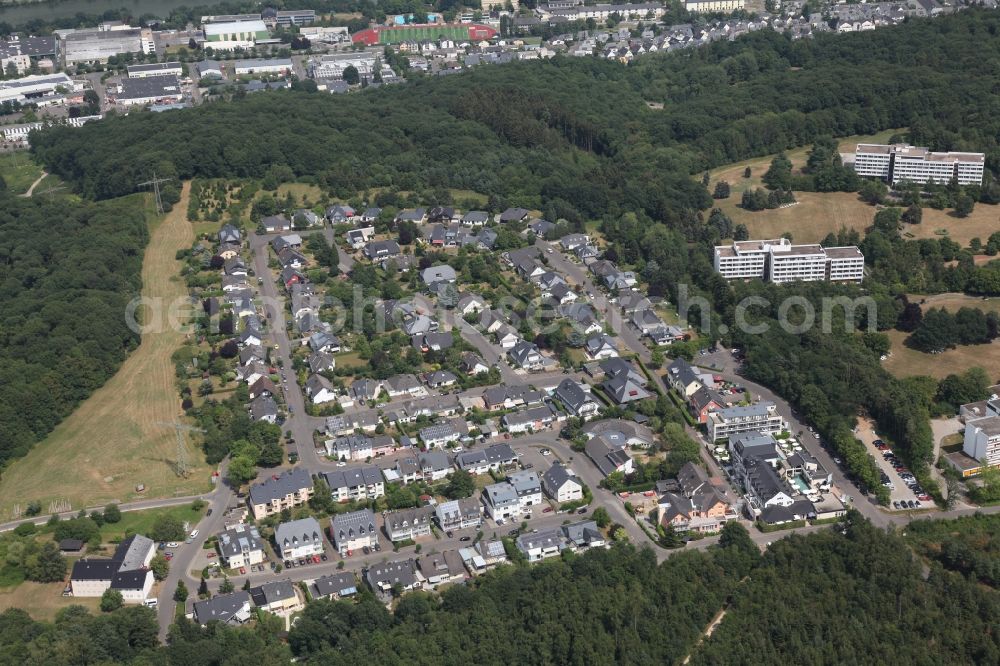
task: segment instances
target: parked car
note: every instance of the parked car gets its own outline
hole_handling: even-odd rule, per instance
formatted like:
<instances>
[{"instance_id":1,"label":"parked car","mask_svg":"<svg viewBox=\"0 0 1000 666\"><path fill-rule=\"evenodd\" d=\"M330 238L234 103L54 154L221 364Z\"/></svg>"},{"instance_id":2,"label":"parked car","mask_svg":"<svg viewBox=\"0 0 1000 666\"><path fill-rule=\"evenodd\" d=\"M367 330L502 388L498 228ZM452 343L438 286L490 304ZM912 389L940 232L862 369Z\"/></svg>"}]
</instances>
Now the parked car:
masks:
<instances>
[{"instance_id":1,"label":"parked car","mask_svg":"<svg viewBox=\"0 0 1000 666\"><path fill-rule=\"evenodd\" d=\"M239 570L241 574L246 574L246 570L245 567L240 567Z\"/></svg>"},{"instance_id":2,"label":"parked car","mask_svg":"<svg viewBox=\"0 0 1000 666\"><path fill-rule=\"evenodd\" d=\"M468 536L464 536L459 539L462 542L467 542L471 540L471 537Z\"/></svg>"},{"instance_id":3,"label":"parked car","mask_svg":"<svg viewBox=\"0 0 1000 666\"><path fill-rule=\"evenodd\" d=\"M214 552L210 552L207 554L207 558L213 558L217 556L218 555Z\"/></svg>"},{"instance_id":4,"label":"parked car","mask_svg":"<svg viewBox=\"0 0 1000 666\"><path fill-rule=\"evenodd\" d=\"M548 506L543 509L543 513L549 513L553 510L551 506Z\"/></svg>"},{"instance_id":5,"label":"parked car","mask_svg":"<svg viewBox=\"0 0 1000 666\"><path fill-rule=\"evenodd\" d=\"M446 536L449 538L453 538L454 534L453 531L449 530L447 531L446 532Z\"/></svg>"}]
</instances>

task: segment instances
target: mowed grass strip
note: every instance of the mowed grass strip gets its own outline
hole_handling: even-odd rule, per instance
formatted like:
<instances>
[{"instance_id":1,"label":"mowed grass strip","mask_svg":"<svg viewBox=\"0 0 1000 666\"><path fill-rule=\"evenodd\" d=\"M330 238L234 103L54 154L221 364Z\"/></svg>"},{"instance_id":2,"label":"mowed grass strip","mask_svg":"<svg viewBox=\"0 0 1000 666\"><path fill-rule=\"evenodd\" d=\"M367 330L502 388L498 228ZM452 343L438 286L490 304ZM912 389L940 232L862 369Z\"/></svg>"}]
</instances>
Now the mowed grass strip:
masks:
<instances>
[{"instance_id":1,"label":"mowed grass strip","mask_svg":"<svg viewBox=\"0 0 1000 666\"><path fill-rule=\"evenodd\" d=\"M156 423L173 421L183 417L170 355L184 342L185 333L166 326L143 336L140 346L105 385L99 389L25 457L13 463L0 478L0 516L10 518L15 504L24 509L29 501L38 500L47 514L52 501L68 501L74 509L102 505L115 500L126 502L140 498L167 497L203 492L210 487L209 472L202 456L185 436L191 473L187 478L179 478L174 471L177 444L174 431ZM186 297L185 284L176 277L180 267L174 253L191 245L194 235L186 217L189 187L185 183L181 200L165 218L154 223L142 266L143 295L162 303L157 312L165 322L170 304ZM134 488L143 483L146 491L139 495Z\"/></svg>"}]
</instances>

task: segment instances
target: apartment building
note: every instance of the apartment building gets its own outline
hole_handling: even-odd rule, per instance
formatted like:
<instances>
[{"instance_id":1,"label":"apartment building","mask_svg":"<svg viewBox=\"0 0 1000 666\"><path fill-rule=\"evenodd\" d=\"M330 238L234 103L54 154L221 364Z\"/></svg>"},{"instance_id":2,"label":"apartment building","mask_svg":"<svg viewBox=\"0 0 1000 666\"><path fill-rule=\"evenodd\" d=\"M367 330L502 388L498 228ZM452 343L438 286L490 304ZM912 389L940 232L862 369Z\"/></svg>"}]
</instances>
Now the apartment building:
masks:
<instances>
[{"instance_id":1,"label":"apartment building","mask_svg":"<svg viewBox=\"0 0 1000 666\"><path fill-rule=\"evenodd\" d=\"M267 516L279 513L284 509L302 505L312 497L313 491L313 482L308 472L302 468L294 468L283 473L274 475L262 482L251 486L249 493L249 505L256 520Z\"/></svg>"},{"instance_id":2,"label":"apartment building","mask_svg":"<svg viewBox=\"0 0 1000 666\"><path fill-rule=\"evenodd\" d=\"M334 500L340 502L344 502L352 500L361 501L378 498L385 494L384 481L380 469L373 465L368 465L346 469L328 472L324 474Z\"/></svg>"},{"instance_id":3,"label":"apartment building","mask_svg":"<svg viewBox=\"0 0 1000 666\"><path fill-rule=\"evenodd\" d=\"M864 274L864 256L856 246L824 248L819 245L793 245L787 238L766 240L734 241L731 245L715 246L714 269L727 279L762 279L777 283L800 281L830 281L861 282Z\"/></svg>"},{"instance_id":4,"label":"apartment building","mask_svg":"<svg viewBox=\"0 0 1000 666\"><path fill-rule=\"evenodd\" d=\"M854 154L843 155L845 163L854 165L855 172L862 176L879 178L895 185L903 181L924 184L932 182L944 184L956 179L959 184L981 184L984 170L985 155L981 153L951 152L934 152L924 147L916 147L905 144L888 145L878 144L859 144Z\"/></svg>"},{"instance_id":5,"label":"apartment building","mask_svg":"<svg viewBox=\"0 0 1000 666\"><path fill-rule=\"evenodd\" d=\"M743 10L746 5L746 0L685 0L685 8L688 12L701 13L723 13L728 14L734 11Z\"/></svg>"},{"instance_id":6,"label":"apartment building","mask_svg":"<svg viewBox=\"0 0 1000 666\"><path fill-rule=\"evenodd\" d=\"M710 413L707 420L707 428L710 441L727 440L732 436L755 431L765 434L780 432L784 426L782 417L777 412L775 404L771 402L761 402L754 405L730 407Z\"/></svg>"},{"instance_id":7,"label":"apartment building","mask_svg":"<svg viewBox=\"0 0 1000 666\"><path fill-rule=\"evenodd\" d=\"M1000 466L1000 416L988 416L981 418L968 420L966 424L963 449L964 453L977 461L983 462L990 466Z\"/></svg>"}]
</instances>

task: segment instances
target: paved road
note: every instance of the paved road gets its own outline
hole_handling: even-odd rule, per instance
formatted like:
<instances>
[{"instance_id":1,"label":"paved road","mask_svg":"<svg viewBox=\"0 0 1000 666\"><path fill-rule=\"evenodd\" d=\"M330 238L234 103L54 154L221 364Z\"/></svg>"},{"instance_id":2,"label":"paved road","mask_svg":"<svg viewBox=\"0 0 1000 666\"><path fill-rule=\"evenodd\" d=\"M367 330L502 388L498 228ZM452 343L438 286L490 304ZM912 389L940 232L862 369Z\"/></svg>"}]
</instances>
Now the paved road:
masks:
<instances>
[{"instance_id":1,"label":"paved road","mask_svg":"<svg viewBox=\"0 0 1000 666\"><path fill-rule=\"evenodd\" d=\"M188 504L198 499L207 499L209 495L204 494L171 498L143 500L129 503L117 504L119 510L123 512L137 511L183 505ZM0 524L0 532L9 531L24 523L32 523L39 526L47 523L50 518L51 514L37 516L11 521ZM76 518L80 510L74 510L57 514L62 519ZM94 511L103 511L104 506L86 508L85 510L88 514Z\"/></svg>"},{"instance_id":2,"label":"paved road","mask_svg":"<svg viewBox=\"0 0 1000 666\"><path fill-rule=\"evenodd\" d=\"M893 519L880 509L874 499L866 497L846 476L841 468L820 444L819 439L808 431L807 424L801 421L791 412L791 408L785 400L766 387L753 382L742 376L738 364L728 350L720 350L715 353L699 357L694 361L699 365L710 368L725 379L736 382L745 387L755 399L773 402L793 433L800 434L799 439L802 444L833 476L834 485L851 495L854 500L852 506L878 527L887 527Z\"/></svg>"},{"instance_id":3,"label":"paved road","mask_svg":"<svg viewBox=\"0 0 1000 666\"><path fill-rule=\"evenodd\" d=\"M190 528L199 530L198 538L191 543L186 543L175 549L168 577L162 582L157 600L157 615L159 627L159 637L162 642L166 642L167 632L175 617L176 602L172 598L179 581L184 580L191 597L196 597L198 580L192 576L190 571L196 555L201 551L205 540L221 531L223 527L224 515L228 507L235 504L235 493L224 481L225 472L224 468L218 485L212 493L203 497L208 503L212 515L204 517L198 524Z\"/></svg>"}]
</instances>

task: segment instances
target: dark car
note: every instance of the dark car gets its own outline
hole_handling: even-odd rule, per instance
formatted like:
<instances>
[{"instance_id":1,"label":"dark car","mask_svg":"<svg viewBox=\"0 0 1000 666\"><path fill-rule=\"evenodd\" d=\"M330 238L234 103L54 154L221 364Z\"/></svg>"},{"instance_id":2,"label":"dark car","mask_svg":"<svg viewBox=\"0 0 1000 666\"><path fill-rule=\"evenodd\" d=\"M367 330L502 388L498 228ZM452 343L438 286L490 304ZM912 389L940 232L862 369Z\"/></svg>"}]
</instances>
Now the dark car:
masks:
<instances>
[{"instance_id":1,"label":"dark car","mask_svg":"<svg viewBox=\"0 0 1000 666\"><path fill-rule=\"evenodd\" d=\"M213 509L211 508L209 508L206 513L206 516L211 516L213 513Z\"/></svg>"},{"instance_id":2,"label":"dark car","mask_svg":"<svg viewBox=\"0 0 1000 666\"><path fill-rule=\"evenodd\" d=\"M446 536L449 538L453 538L454 534L453 531L449 530L447 531L446 532Z\"/></svg>"},{"instance_id":3,"label":"dark car","mask_svg":"<svg viewBox=\"0 0 1000 666\"><path fill-rule=\"evenodd\" d=\"M321 561L328 561L328 556L324 553L320 555Z\"/></svg>"},{"instance_id":4,"label":"dark car","mask_svg":"<svg viewBox=\"0 0 1000 666\"><path fill-rule=\"evenodd\" d=\"M364 546L363 549L363 553L366 555L370 554L370 549L368 546Z\"/></svg>"},{"instance_id":5,"label":"dark car","mask_svg":"<svg viewBox=\"0 0 1000 666\"><path fill-rule=\"evenodd\" d=\"M513 529L508 532L508 536L516 536L519 534L520 530L518 528L514 528L516 529Z\"/></svg>"},{"instance_id":6,"label":"dark car","mask_svg":"<svg viewBox=\"0 0 1000 666\"><path fill-rule=\"evenodd\" d=\"M298 564L299 566L303 566L305 565L305 561L303 558L299 558L298 560Z\"/></svg>"},{"instance_id":7,"label":"dark car","mask_svg":"<svg viewBox=\"0 0 1000 666\"><path fill-rule=\"evenodd\" d=\"M587 513L588 509L588 507L581 507L577 512L577 513L582 515L583 514Z\"/></svg>"},{"instance_id":8,"label":"dark car","mask_svg":"<svg viewBox=\"0 0 1000 666\"><path fill-rule=\"evenodd\" d=\"M471 540L471 537L469 536L464 536L459 539L462 542L467 542Z\"/></svg>"}]
</instances>

